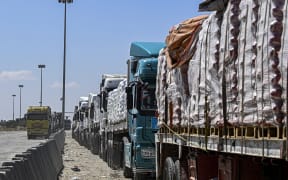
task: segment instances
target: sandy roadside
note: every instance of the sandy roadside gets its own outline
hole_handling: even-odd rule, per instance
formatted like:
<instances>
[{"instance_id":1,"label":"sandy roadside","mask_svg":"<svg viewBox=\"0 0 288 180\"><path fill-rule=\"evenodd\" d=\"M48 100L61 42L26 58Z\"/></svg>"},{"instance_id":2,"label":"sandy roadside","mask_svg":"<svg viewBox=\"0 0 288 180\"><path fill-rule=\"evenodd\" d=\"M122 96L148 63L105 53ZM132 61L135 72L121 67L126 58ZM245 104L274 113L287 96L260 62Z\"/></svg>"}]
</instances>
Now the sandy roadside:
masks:
<instances>
[{"instance_id":1,"label":"sandy roadside","mask_svg":"<svg viewBox=\"0 0 288 180\"><path fill-rule=\"evenodd\" d=\"M59 177L59 180L113 180L129 180L123 177L123 172L120 170L113 170L107 166L107 164L101 159L97 155L93 155L89 150L84 147L79 145L74 139L72 139L71 131L66 131L66 136L64 150L63 158L64 168L62 172Z\"/></svg>"}]
</instances>

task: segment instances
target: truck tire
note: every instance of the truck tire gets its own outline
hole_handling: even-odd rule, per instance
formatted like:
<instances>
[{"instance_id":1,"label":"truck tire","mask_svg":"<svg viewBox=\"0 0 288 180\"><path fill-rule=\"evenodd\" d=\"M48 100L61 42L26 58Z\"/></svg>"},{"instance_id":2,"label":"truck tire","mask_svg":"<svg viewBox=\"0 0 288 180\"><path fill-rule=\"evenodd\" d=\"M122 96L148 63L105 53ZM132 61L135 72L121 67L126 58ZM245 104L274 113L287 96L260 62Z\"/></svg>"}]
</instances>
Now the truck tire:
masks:
<instances>
[{"instance_id":1,"label":"truck tire","mask_svg":"<svg viewBox=\"0 0 288 180\"><path fill-rule=\"evenodd\" d=\"M100 145L101 147L100 142L100 138L99 134L96 134L95 138L95 142L94 140L93 145L95 149L95 154L99 155L100 153Z\"/></svg>"},{"instance_id":2,"label":"truck tire","mask_svg":"<svg viewBox=\"0 0 288 180\"><path fill-rule=\"evenodd\" d=\"M175 180L176 178L176 171L175 164L172 158L171 157L167 157L165 161L163 170L162 175L162 180Z\"/></svg>"},{"instance_id":3,"label":"truck tire","mask_svg":"<svg viewBox=\"0 0 288 180\"><path fill-rule=\"evenodd\" d=\"M175 168L176 180L188 179L188 177L184 167L181 165L180 160L176 160L175 163Z\"/></svg>"},{"instance_id":4,"label":"truck tire","mask_svg":"<svg viewBox=\"0 0 288 180\"><path fill-rule=\"evenodd\" d=\"M90 135L88 131L86 131L85 134L85 144L87 149L90 150L91 148L91 144L90 143L91 139L90 141Z\"/></svg>"},{"instance_id":5,"label":"truck tire","mask_svg":"<svg viewBox=\"0 0 288 180\"><path fill-rule=\"evenodd\" d=\"M91 153L93 153L93 148L94 134L92 133L90 134L89 135L90 139L89 137L89 148Z\"/></svg>"},{"instance_id":6,"label":"truck tire","mask_svg":"<svg viewBox=\"0 0 288 180\"><path fill-rule=\"evenodd\" d=\"M99 151L98 146L99 148L99 143L97 141L97 136L93 134L92 133L91 140L91 150L90 151L95 155L99 155Z\"/></svg>"},{"instance_id":7,"label":"truck tire","mask_svg":"<svg viewBox=\"0 0 288 180\"><path fill-rule=\"evenodd\" d=\"M108 148L107 150L108 146L108 142L105 138L102 143L103 143L103 158L102 156L103 161L107 162L107 158L108 152L107 154Z\"/></svg>"},{"instance_id":8,"label":"truck tire","mask_svg":"<svg viewBox=\"0 0 288 180\"><path fill-rule=\"evenodd\" d=\"M111 144L111 140L108 140L107 149L107 162L108 166L112 169L112 160L111 156L112 152Z\"/></svg>"}]
</instances>

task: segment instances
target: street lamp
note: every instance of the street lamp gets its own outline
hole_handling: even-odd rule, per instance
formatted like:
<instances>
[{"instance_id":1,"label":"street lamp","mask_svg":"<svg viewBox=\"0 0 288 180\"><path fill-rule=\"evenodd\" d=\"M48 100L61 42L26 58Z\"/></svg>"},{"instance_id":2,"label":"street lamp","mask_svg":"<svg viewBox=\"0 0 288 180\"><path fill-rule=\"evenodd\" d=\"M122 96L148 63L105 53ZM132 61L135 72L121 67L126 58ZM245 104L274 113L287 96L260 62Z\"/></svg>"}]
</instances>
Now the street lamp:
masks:
<instances>
[{"instance_id":1,"label":"street lamp","mask_svg":"<svg viewBox=\"0 0 288 180\"><path fill-rule=\"evenodd\" d=\"M19 85L18 86L20 90L20 111L19 120L21 120L21 88L23 88L25 86L21 84Z\"/></svg>"},{"instance_id":2,"label":"street lamp","mask_svg":"<svg viewBox=\"0 0 288 180\"><path fill-rule=\"evenodd\" d=\"M16 96L15 94L12 95L13 99L13 122L14 120L14 100Z\"/></svg>"},{"instance_id":3,"label":"street lamp","mask_svg":"<svg viewBox=\"0 0 288 180\"><path fill-rule=\"evenodd\" d=\"M40 99L40 103L39 101L41 107L42 105L42 69L46 67L44 64L39 64L38 67L39 68L41 69L41 88Z\"/></svg>"},{"instance_id":4,"label":"street lamp","mask_svg":"<svg viewBox=\"0 0 288 180\"><path fill-rule=\"evenodd\" d=\"M62 90L62 113L61 118L62 124L62 128L64 128L64 124L65 110L65 81L66 65L66 9L67 3L73 3L73 0L58 0L59 3L64 3L65 7L64 5L64 47L63 64L63 78L62 87L63 85Z\"/></svg>"}]
</instances>

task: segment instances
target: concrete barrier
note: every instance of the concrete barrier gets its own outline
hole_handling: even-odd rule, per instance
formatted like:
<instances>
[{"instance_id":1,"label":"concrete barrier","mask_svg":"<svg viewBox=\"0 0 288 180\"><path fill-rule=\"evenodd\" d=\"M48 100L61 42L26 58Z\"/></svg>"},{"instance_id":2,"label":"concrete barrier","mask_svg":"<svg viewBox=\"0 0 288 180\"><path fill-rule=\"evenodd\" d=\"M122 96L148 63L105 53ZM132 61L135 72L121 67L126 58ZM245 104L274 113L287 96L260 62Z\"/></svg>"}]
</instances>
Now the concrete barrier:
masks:
<instances>
[{"instance_id":1,"label":"concrete barrier","mask_svg":"<svg viewBox=\"0 0 288 180\"><path fill-rule=\"evenodd\" d=\"M24 161L25 164L24 165L26 168L28 175L31 180L36 180L40 175L41 174L37 171L34 170L38 168L37 164L33 163L32 154L28 152L23 152L25 153L15 155L15 158L20 158L22 157Z\"/></svg>"},{"instance_id":2,"label":"concrete barrier","mask_svg":"<svg viewBox=\"0 0 288 180\"><path fill-rule=\"evenodd\" d=\"M3 162L0 168L0 180L57 180L59 174L63 168L63 161L62 156L64 148L65 138L65 130L61 130L52 134L47 141L38 145L39 146L29 148L27 151L21 154L17 154L8 162Z\"/></svg>"},{"instance_id":3,"label":"concrete barrier","mask_svg":"<svg viewBox=\"0 0 288 180\"><path fill-rule=\"evenodd\" d=\"M12 175L11 169L14 167L10 167L6 166L7 167L0 167L0 172L1 176L0 174L0 180L7 180L12 179L13 173Z\"/></svg>"},{"instance_id":4,"label":"concrete barrier","mask_svg":"<svg viewBox=\"0 0 288 180\"><path fill-rule=\"evenodd\" d=\"M7 166L5 167L0 167L0 171L3 172L2 177L0 176L2 178L4 179L2 180L9 180L14 178L13 171L13 166Z\"/></svg>"},{"instance_id":5,"label":"concrete barrier","mask_svg":"<svg viewBox=\"0 0 288 180\"><path fill-rule=\"evenodd\" d=\"M61 152L62 154L64 150L65 136L65 131L63 130L61 130L57 132L52 134L51 135L49 138L50 139L54 139L56 142L58 150L62 151Z\"/></svg>"}]
</instances>

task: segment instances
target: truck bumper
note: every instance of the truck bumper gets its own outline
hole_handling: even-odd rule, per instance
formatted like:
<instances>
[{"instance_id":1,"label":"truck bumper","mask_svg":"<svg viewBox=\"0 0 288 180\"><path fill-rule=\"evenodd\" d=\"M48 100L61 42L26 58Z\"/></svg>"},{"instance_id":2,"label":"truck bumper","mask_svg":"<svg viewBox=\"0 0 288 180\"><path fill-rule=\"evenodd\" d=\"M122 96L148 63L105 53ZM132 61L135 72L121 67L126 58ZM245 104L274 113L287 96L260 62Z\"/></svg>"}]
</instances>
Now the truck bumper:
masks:
<instances>
[{"instance_id":1,"label":"truck bumper","mask_svg":"<svg viewBox=\"0 0 288 180\"><path fill-rule=\"evenodd\" d=\"M133 168L133 173L146 174L155 174L156 173L155 169L151 169L139 168Z\"/></svg>"}]
</instances>

